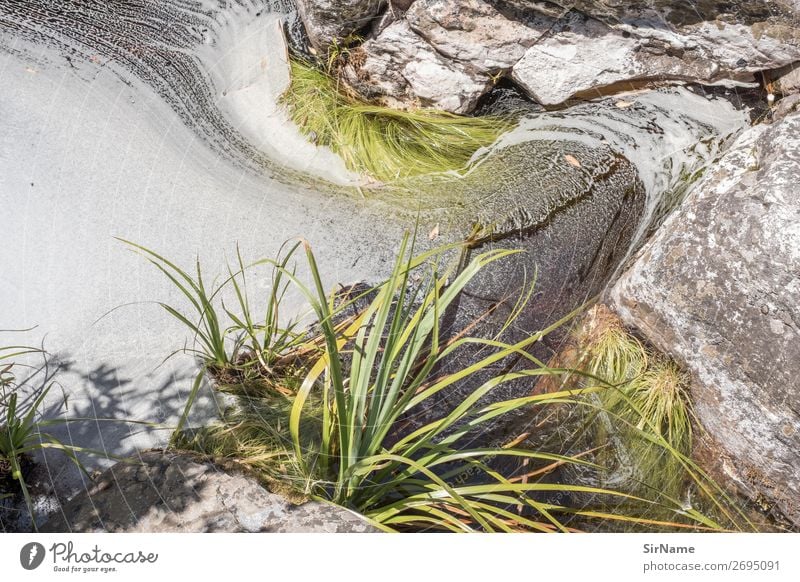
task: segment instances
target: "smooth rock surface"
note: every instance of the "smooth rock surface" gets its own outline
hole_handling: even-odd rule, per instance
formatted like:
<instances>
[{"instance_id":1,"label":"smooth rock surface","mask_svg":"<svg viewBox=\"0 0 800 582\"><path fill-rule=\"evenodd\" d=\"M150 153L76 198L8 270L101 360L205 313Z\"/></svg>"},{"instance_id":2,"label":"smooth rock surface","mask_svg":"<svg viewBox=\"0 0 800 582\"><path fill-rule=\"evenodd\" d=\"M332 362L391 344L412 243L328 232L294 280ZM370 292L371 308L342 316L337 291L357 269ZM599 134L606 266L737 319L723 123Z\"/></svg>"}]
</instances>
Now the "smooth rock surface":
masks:
<instances>
[{"instance_id":1,"label":"smooth rock surface","mask_svg":"<svg viewBox=\"0 0 800 582\"><path fill-rule=\"evenodd\" d=\"M660 49L625 31L616 29L580 13L574 12L552 25L552 32L527 50L513 68L512 77L532 98L544 105L557 105L578 94L594 91L627 81L678 79L711 82L719 71L719 65L712 60L706 59L704 53L695 49L682 50L679 57L676 52Z\"/></svg>"},{"instance_id":2,"label":"smooth rock surface","mask_svg":"<svg viewBox=\"0 0 800 582\"><path fill-rule=\"evenodd\" d=\"M332 533L361 533L379 531L360 516L343 508L320 502L312 502L296 505L264 488L254 477L229 468L227 472L211 462L195 455L166 452L146 452L128 463L122 462L108 469L90 488L64 504L59 512L40 529L44 532L198 533L213 532Z\"/></svg>"},{"instance_id":3,"label":"smooth rock surface","mask_svg":"<svg viewBox=\"0 0 800 582\"><path fill-rule=\"evenodd\" d=\"M800 115L792 115L771 126L758 126L747 131L698 184L677 213L670 217L611 291L615 307L626 322L639 328L655 345L685 365L693 373L693 399L699 419L722 448L731 456L730 473L756 498L766 498L796 524L800 524L800 385L797 380L800 375L800 199L796 193L800 174Z\"/></svg>"}]
</instances>

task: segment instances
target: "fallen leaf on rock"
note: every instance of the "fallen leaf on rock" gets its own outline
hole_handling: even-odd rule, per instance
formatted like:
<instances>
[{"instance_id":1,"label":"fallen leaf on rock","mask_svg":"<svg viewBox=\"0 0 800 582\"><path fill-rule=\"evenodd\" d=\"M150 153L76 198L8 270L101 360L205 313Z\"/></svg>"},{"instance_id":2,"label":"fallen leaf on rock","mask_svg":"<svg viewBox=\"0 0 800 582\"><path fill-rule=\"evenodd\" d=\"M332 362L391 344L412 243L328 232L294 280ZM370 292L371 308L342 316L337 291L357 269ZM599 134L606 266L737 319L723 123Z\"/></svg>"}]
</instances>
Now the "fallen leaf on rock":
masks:
<instances>
[{"instance_id":1,"label":"fallen leaf on rock","mask_svg":"<svg viewBox=\"0 0 800 582\"><path fill-rule=\"evenodd\" d=\"M581 168L582 166L578 159L571 155L568 154L564 156L564 158L569 164L577 168Z\"/></svg>"}]
</instances>

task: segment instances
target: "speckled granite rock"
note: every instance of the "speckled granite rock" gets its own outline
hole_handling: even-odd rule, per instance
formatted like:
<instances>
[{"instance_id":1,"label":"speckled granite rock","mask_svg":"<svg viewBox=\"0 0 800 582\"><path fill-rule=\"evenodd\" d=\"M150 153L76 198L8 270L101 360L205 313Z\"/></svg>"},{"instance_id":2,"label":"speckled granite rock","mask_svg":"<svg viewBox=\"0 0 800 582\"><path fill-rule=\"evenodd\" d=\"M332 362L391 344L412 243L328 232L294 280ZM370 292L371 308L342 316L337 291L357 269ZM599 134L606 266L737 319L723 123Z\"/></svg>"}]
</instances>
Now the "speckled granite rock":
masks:
<instances>
[{"instance_id":1,"label":"speckled granite rock","mask_svg":"<svg viewBox=\"0 0 800 582\"><path fill-rule=\"evenodd\" d=\"M64 504L61 511L40 529L45 532L136 532L140 533L173 532L314 532L321 533L378 531L356 514L339 507L318 502L295 505L278 495L269 492L252 477L240 472L226 472L207 460L188 454L155 451L141 454L141 463L120 463L105 471L90 490L83 492Z\"/></svg>"},{"instance_id":2,"label":"speckled granite rock","mask_svg":"<svg viewBox=\"0 0 800 582\"><path fill-rule=\"evenodd\" d=\"M745 132L642 251L634 264L620 279L611 293L616 308L627 323L637 326L655 345L685 364L694 376L693 397L699 419L732 459L726 470L756 499L767 499L796 524L800 524L800 303L800 198L797 187L800 178L800 115L794 114L770 126L757 126Z\"/></svg>"}]
</instances>

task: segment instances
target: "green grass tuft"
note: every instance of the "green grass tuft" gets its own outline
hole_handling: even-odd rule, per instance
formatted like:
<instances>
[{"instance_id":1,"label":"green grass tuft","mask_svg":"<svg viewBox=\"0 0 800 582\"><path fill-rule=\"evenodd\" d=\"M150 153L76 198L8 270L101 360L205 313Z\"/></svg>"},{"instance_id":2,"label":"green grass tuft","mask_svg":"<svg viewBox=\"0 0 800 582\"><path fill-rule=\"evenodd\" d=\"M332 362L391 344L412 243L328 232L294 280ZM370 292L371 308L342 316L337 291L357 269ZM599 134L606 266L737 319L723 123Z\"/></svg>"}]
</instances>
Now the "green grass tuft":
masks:
<instances>
[{"instance_id":1,"label":"green grass tuft","mask_svg":"<svg viewBox=\"0 0 800 582\"><path fill-rule=\"evenodd\" d=\"M503 133L513 127L510 120L497 117L464 117L432 109L398 110L364 103L351 94L331 75L308 63L295 60L291 62L291 84L281 99L291 118L303 134L319 145L327 146L341 156L349 170L368 175L383 182L392 182L426 174L438 174L465 169L478 149L489 146Z\"/></svg>"},{"instance_id":2,"label":"green grass tuft","mask_svg":"<svg viewBox=\"0 0 800 582\"><path fill-rule=\"evenodd\" d=\"M648 506L626 500L615 510L649 516L656 521L671 519L698 521L714 529L724 523L728 529L755 529L738 505L692 459L692 413L687 390L688 378L678 366L664 356L654 352L627 331L619 318L604 305L595 305L573 332L573 344L559 356L559 363L575 372L560 388L600 388L585 400L587 414L583 424L589 440L600 452L592 459L603 467L596 482L601 486L621 489L633 495L656 501Z\"/></svg>"},{"instance_id":3,"label":"green grass tuft","mask_svg":"<svg viewBox=\"0 0 800 582\"><path fill-rule=\"evenodd\" d=\"M575 334L575 340L578 346L579 360L577 367L590 376L598 378L611 387L599 396L605 410L624 420L638 431L662 437L674 448L684 454L691 450L691 422L685 375L675 363L647 349L638 339L627 332L619 318L604 306L598 305L591 309ZM637 456L642 462L648 457L643 450Z\"/></svg>"},{"instance_id":4,"label":"green grass tuft","mask_svg":"<svg viewBox=\"0 0 800 582\"><path fill-rule=\"evenodd\" d=\"M528 348L565 322L566 318L514 344L467 336L467 330L449 339L440 335L441 316L480 269L515 252L497 249L479 255L456 271L439 272L442 253L459 247L453 244L415 257L406 236L390 278L355 298L326 292L310 244L301 243L310 269L310 283L301 281L285 261L258 261L271 266L306 297L319 322L299 342L268 342L264 361L278 361L293 353L293 365L279 370L256 367L262 375L237 374L248 360L225 355L228 367L215 369L216 350L201 351L218 390L234 396L233 404L216 424L191 430L178 426L172 444L235 461L251 468L271 487L303 497L325 499L357 511L389 531L569 531L593 522L603 529L614 523L661 529L723 529L718 522L695 510L684 510L679 498L588 483L573 484L553 478L556 469L603 470L588 458L583 443L575 453L564 454L564 449L521 445L522 436L487 447L475 446L473 437L504 415L569 406L589 407L612 417L589 398L610 392L607 384L572 387L484 405L485 397L504 382L564 377L570 370L548 367L528 353ZM489 378L452 410L442 410L438 417L416 414L437 404L437 394L514 356L527 366ZM478 360L444 374L436 372L454 351L464 344L484 344L487 352ZM180 318L203 345L204 322L220 300L217 290L200 311L200 322ZM234 337L250 326L237 323L253 320L246 313L229 311ZM651 439L662 452L684 460L658 432ZM153 262L169 276L176 268L160 257ZM240 311L249 309L245 285L241 285ZM224 350L240 349L237 341L223 341ZM139 247L151 261L158 255ZM191 406L191 397L184 410L184 422ZM177 286L185 277L169 277ZM195 295L183 293L191 305ZM234 285L235 276L222 285Z\"/></svg>"},{"instance_id":5,"label":"green grass tuft","mask_svg":"<svg viewBox=\"0 0 800 582\"><path fill-rule=\"evenodd\" d=\"M23 467L23 460L45 450L55 451L66 456L82 471L88 476L88 472L78 458L78 454L98 455L107 458L115 458L103 452L64 443L47 431L48 427L85 419L65 418L47 419L43 417L43 404L54 383L37 387L33 387L18 381L14 372L16 364L14 358L27 354L38 353L45 354L44 350L25 346L0 346L0 480L7 478L3 473L8 472L12 480L17 484L30 516L33 529L37 530L35 509ZM90 419L95 422L108 419Z\"/></svg>"}]
</instances>

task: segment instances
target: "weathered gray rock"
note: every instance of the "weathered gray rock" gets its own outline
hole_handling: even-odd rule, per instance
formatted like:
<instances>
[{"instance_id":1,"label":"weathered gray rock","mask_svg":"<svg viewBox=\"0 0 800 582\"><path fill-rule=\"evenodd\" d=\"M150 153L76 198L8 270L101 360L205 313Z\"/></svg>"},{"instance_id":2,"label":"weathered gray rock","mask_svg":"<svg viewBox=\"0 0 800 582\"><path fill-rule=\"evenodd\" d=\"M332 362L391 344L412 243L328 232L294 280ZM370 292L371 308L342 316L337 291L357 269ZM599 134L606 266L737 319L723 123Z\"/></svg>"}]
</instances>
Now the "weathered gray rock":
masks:
<instances>
[{"instance_id":1,"label":"weathered gray rock","mask_svg":"<svg viewBox=\"0 0 800 582\"><path fill-rule=\"evenodd\" d=\"M278 495L269 492L252 477L242 472L225 471L211 462L190 454L147 452L134 463L120 463L107 470L88 491L81 493L62 506L61 511L40 529L46 532L134 532L145 533L178 532L307 532L325 533L346 532L356 533L378 531L358 515L339 507L318 502L295 505Z\"/></svg>"},{"instance_id":2,"label":"weathered gray rock","mask_svg":"<svg viewBox=\"0 0 800 582\"><path fill-rule=\"evenodd\" d=\"M777 91L783 94L789 94L800 93L800 63L792 63L792 64L772 72L771 76L775 81Z\"/></svg>"},{"instance_id":3,"label":"weathered gray rock","mask_svg":"<svg viewBox=\"0 0 800 582\"><path fill-rule=\"evenodd\" d=\"M364 96L394 107L403 108L418 106L434 107L455 113L467 113L474 108L479 98L492 87L493 79L507 72L548 29L552 22L547 18L536 19L526 25L505 17L490 4L481 0L418 0L413 3L400 21L393 20L393 25L381 27L375 39L366 42L345 71L346 80Z\"/></svg>"},{"instance_id":4,"label":"weathered gray rock","mask_svg":"<svg viewBox=\"0 0 800 582\"><path fill-rule=\"evenodd\" d=\"M795 17L798 9L797 0L730 0L722 4L713 0L553 0L549 2L567 8L574 8L601 19L613 19L623 21L640 18L642 14L653 12L657 13L662 24L673 27L688 26L701 22L717 20L722 23L735 24L777 23ZM513 0L519 4L537 5L543 3L536 0Z\"/></svg>"},{"instance_id":5,"label":"weathered gray rock","mask_svg":"<svg viewBox=\"0 0 800 582\"><path fill-rule=\"evenodd\" d=\"M478 100L491 85L490 77L474 68L444 57L411 29L407 21L400 20L385 28L377 38L368 41L355 51L344 71L345 80L366 98L397 108L405 108L414 106L431 107L456 113L466 113L474 108Z\"/></svg>"},{"instance_id":6,"label":"weathered gray rock","mask_svg":"<svg viewBox=\"0 0 800 582\"><path fill-rule=\"evenodd\" d=\"M710 82L719 71L719 64L705 58L705 53L696 48L688 48L678 53L637 37L577 12L573 12L553 26L553 32L530 48L513 68L512 77L532 97L543 105L557 105L578 94L606 88L625 81L676 79Z\"/></svg>"},{"instance_id":7,"label":"weathered gray rock","mask_svg":"<svg viewBox=\"0 0 800 582\"><path fill-rule=\"evenodd\" d=\"M800 94L792 94L780 100L772 113L773 120L777 121L800 109Z\"/></svg>"},{"instance_id":8,"label":"weathered gray rock","mask_svg":"<svg viewBox=\"0 0 800 582\"><path fill-rule=\"evenodd\" d=\"M558 104L572 96L627 81L676 79L704 83L726 80L751 81L753 72L782 66L797 60L800 53L800 5L796 1L770 2L765 0L729 2L723 10L718 3L669 0L631 2L578 0L555 2L566 10L576 9L555 25L551 34L531 48L514 69L514 78L544 104ZM508 3L524 14L541 12L541 2L515 0Z\"/></svg>"},{"instance_id":9,"label":"weathered gray rock","mask_svg":"<svg viewBox=\"0 0 800 582\"><path fill-rule=\"evenodd\" d=\"M749 129L698 184L681 208L666 222L611 291L615 306L626 322L639 328L656 346L681 361L694 374L693 397L699 419L732 460L727 470L754 498L768 499L796 524L800 524L800 350L800 197L796 194L800 173L800 115L794 114L773 125Z\"/></svg>"},{"instance_id":10,"label":"weathered gray rock","mask_svg":"<svg viewBox=\"0 0 800 582\"><path fill-rule=\"evenodd\" d=\"M471 66L484 73L494 74L511 68L547 30L543 25L534 28L505 17L496 8L481 0L417 0L405 14L410 27L441 54L449 58ZM540 19L539 24L545 23L547 19Z\"/></svg>"},{"instance_id":11,"label":"weathered gray rock","mask_svg":"<svg viewBox=\"0 0 800 582\"><path fill-rule=\"evenodd\" d=\"M385 5L385 0L295 0L299 14L303 22L312 45L317 49L323 51L335 41L340 41L349 35L358 31L370 23L379 14Z\"/></svg>"},{"instance_id":12,"label":"weathered gray rock","mask_svg":"<svg viewBox=\"0 0 800 582\"><path fill-rule=\"evenodd\" d=\"M393 27L378 28L377 37L363 46L369 80L355 86L369 98L376 92L389 95L388 87L401 89L392 105L401 107L457 103L457 112L468 111L480 84L487 91L491 79L511 70L513 79L543 105L557 105L573 97L591 96L597 91L615 91L620 84L633 81L752 82L754 72L779 68L800 59L800 5L797 1L769 2L765 0L728 2L724 11L716 2L689 3L677 0L650 2L602 2L593 0L550 2L527 0L467 0L416 0L405 14L392 12ZM425 80L399 82L411 62L431 60L429 46L436 50L437 66L446 71L456 70L471 79L461 90L454 86L452 75L445 75L440 95L455 89L458 98L447 100L431 95L430 66L424 75L412 70L411 75ZM397 18L403 19L422 41L401 33Z\"/></svg>"}]
</instances>

